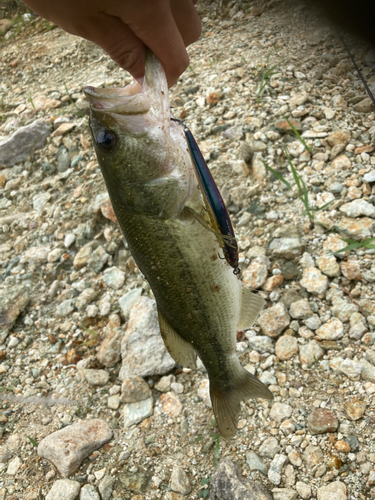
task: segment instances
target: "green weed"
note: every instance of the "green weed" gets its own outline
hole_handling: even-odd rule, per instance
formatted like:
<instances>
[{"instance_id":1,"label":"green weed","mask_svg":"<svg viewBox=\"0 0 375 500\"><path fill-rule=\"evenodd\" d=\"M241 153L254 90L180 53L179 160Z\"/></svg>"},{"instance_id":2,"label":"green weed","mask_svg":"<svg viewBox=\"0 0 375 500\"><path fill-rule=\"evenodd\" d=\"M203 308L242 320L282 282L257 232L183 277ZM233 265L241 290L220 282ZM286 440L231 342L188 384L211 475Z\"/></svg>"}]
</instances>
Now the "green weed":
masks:
<instances>
[{"instance_id":1,"label":"green weed","mask_svg":"<svg viewBox=\"0 0 375 500\"><path fill-rule=\"evenodd\" d=\"M43 20L41 24L42 30L45 32L52 30L57 27L56 26L56 25L51 22L47 20Z\"/></svg>"},{"instance_id":2,"label":"green weed","mask_svg":"<svg viewBox=\"0 0 375 500\"><path fill-rule=\"evenodd\" d=\"M33 99L30 93L29 95L29 100L31 104L31 106L32 106L34 110L36 110L35 103L34 105Z\"/></svg>"},{"instance_id":3,"label":"green weed","mask_svg":"<svg viewBox=\"0 0 375 500\"><path fill-rule=\"evenodd\" d=\"M9 387L4 386L0 386L0 392L4 392L8 391L9 392L13 392L14 387L12 386L7 386Z\"/></svg>"},{"instance_id":4,"label":"green weed","mask_svg":"<svg viewBox=\"0 0 375 500\"><path fill-rule=\"evenodd\" d=\"M214 419L211 420L211 425L213 429L211 433L210 432L210 436L214 441L214 447L213 460L214 470L217 466L220 454L220 435L216 431L216 424ZM210 475L208 478L201 478L201 484L203 487L199 494L199 498L205 498L209 495L211 482L212 478ZM203 439L201 435L197 439L198 442Z\"/></svg>"},{"instance_id":5,"label":"green weed","mask_svg":"<svg viewBox=\"0 0 375 500\"><path fill-rule=\"evenodd\" d=\"M192 75L196 75L196 73L192 65L190 63L188 67L188 69L194 74Z\"/></svg>"},{"instance_id":6,"label":"green weed","mask_svg":"<svg viewBox=\"0 0 375 500\"><path fill-rule=\"evenodd\" d=\"M273 52L276 52L276 49L273 49L273 51L270 51L266 58L265 69L261 74L260 82L257 90L256 91L257 103L259 103L259 99L260 99L263 93L271 78L277 71L277 70L282 63L284 61L281 61L268 68L269 60Z\"/></svg>"},{"instance_id":7,"label":"green weed","mask_svg":"<svg viewBox=\"0 0 375 500\"><path fill-rule=\"evenodd\" d=\"M297 195L298 199L302 202L305 208L305 213L309 218L312 223L317 213L323 210L331 204L335 199L328 202L322 206L318 208L313 208L310 206L309 195L306 185L302 178L298 174L293 164L287 151L284 150L288 162L293 176L294 182L297 187ZM278 172L272 168L265 162L263 160L263 163L268 170L290 190L294 190L293 189L292 185Z\"/></svg>"},{"instance_id":8,"label":"green weed","mask_svg":"<svg viewBox=\"0 0 375 500\"><path fill-rule=\"evenodd\" d=\"M35 449L37 446L38 446L36 441L32 438L29 436L27 436L29 440Z\"/></svg>"},{"instance_id":9,"label":"green weed","mask_svg":"<svg viewBox=\"0 0 375 500\"><path fill-rule=\"evenodd\" d=\"M375 241L375 237L373 237L361 241L359 242L354 240L341 238L341 240L348 244L347 246L339 250L332 253L333 255L344 252L360 248L373 249L375 249L375 245L371 244L372 241Z\"/></svg>"},{"instance_id":10,"label":"green weed","mask_svg":"<svg viewBox=\"0 0 375 500\"><path fill-rule=\"evenodd\" d=\"M71 96L67 87L66 83L64 81L64 86L67 94L69 98L70 102L74 107L75 108L78 115L84 118L85 116L82 112L77 106L75 102L73 100Z\"/></svg>"},{"instance_id":11,"label":"green weed","mask_svg":"<svg viewBox=\"0 0 375 500\"><path fill-rule=\"evenodd\" d=\"M293 132L298 139L303 145L307 151L311 154L312 152L312 148L310 148L301 136L297 130L294 126L290 121L289 119L284 116L283 118L285 119L291 128Z\"/></svg>"}]
</instances>

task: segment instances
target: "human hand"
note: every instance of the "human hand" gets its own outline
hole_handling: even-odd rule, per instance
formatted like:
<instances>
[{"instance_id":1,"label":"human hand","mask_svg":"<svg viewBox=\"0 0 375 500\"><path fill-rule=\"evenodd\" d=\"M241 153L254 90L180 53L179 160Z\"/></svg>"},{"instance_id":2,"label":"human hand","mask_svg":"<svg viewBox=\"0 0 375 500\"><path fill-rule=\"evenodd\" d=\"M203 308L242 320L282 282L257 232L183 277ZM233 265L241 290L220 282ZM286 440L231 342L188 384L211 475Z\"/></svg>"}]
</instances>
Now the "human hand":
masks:
<instances>
[{"instance_id":1,"label":"human hand","mask_svg":"<svg viewBox=\"0 0 375 500\"><path fill-rule=\"evenodd\" d=\"M189 59L185 47L197 40L201 32L201 24L194 7L197 0L109 0L103 1L97 0L23 0L30 8L44 18L53 22L68 32L94 42L103 48L117 64L131 73L134 78L140 78L144 75L145 61L145 46L149 47L156 55L163 65L167 78L169 87L173 85L189 64Z\"/></svg>"}]
</instances>

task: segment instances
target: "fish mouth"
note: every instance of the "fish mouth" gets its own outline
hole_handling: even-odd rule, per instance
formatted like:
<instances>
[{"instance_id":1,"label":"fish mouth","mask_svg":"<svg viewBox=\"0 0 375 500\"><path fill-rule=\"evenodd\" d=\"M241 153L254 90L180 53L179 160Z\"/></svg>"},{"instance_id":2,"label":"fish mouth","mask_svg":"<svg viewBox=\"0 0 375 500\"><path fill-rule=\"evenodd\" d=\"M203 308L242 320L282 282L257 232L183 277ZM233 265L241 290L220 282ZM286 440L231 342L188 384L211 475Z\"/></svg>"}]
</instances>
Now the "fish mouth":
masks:
<instances>
[{"instance_id":1,"label":"fish mouth","mask_svg":"<svg viewBox=\"0 0 375 500\"><path fill-rule=\"evenodd\" d=\"M91 110L96 116L110 114L115 118L138 115L144 115L148 114L155 119L164 121L166 117L170 118L170 109L168 88L164 70L160 62L148 48L146 52L145 71L145 77L139 81L134 79L134 82L122 88L97 88L89 86L83 90L90 103Z\"/></svg>"},{"instance_id":2,"label":"fish mouth","mask_svg":"<svg viewBox=\"0 0 375 500\"><path fill-rule=\"evenodd\" d=\"M96 88L89 86L83 90L89 101L91 109L96 112L105 114L109 113L119 115L135 115L147 113L151 109L151 104L145 92L144 85L142 85L137 80L123 88Z\"/></svg>"}]
</instances>

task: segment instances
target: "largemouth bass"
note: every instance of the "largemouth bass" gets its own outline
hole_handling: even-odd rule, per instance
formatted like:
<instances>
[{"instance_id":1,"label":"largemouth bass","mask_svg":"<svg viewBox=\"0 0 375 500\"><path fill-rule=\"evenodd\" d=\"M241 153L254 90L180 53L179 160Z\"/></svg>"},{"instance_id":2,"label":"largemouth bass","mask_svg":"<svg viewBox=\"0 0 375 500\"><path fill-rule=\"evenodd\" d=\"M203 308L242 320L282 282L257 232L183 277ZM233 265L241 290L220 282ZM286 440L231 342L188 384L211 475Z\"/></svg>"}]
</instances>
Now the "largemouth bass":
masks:
<instances>
[{"instance_id":1,"label":"largemouth bass","mask_svg":"<svg viewBox=\"0 0 375 500\"><path fill-rule=\"evenodd\" d=\"M236 354L236 329L246 329L252 325L265 302L262 298L243 287L226 261L218 257L220 247L217 236L201 224L197 218L205 219L204 201L200 192L182 126L171 119L168 89L163 67L150 51L146 58L145 80L142 84L137 82L120 89L96 89L88 86L85 91L90 101L90 126L100 167L104 177L115 213L135 261L150 284L157 303L160 329L166 347L176 362L186 367L196 368L196 352L207 369L210 385L210 394L217 425L224 438L230 438L236 433L240 402L249 398L272 398L272 393L261 382L242 367Z\"/></svg>"}]
</instances>

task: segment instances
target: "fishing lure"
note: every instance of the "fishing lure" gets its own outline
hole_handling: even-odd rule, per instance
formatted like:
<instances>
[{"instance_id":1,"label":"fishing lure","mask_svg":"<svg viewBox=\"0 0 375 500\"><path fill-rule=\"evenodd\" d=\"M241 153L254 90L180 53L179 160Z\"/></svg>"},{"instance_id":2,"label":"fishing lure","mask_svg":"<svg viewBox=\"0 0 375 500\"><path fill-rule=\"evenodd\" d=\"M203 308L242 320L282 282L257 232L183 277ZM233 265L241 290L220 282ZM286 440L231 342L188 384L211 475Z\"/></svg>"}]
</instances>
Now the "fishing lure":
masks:
<instances>
[{"instance_id":1,"label":"fishing lure","mask_svg":"<svg viewBox=\"0 0 375 500\"><path fill-rule=\"evenodd\" d=\"M240 270L238 266L238 246L232 224L224 202L196 141L191 131L183 121L178 119L172 118L172 120L182 124L189 151L192 159L199 186L203 196L210 220L212 231L217 237L219 243L222 249L226 260L234 270L234 274L240 274ZM192 214L201 222L206 226L196 214Z\"/></svg>"}]
</instances>

